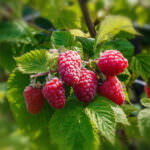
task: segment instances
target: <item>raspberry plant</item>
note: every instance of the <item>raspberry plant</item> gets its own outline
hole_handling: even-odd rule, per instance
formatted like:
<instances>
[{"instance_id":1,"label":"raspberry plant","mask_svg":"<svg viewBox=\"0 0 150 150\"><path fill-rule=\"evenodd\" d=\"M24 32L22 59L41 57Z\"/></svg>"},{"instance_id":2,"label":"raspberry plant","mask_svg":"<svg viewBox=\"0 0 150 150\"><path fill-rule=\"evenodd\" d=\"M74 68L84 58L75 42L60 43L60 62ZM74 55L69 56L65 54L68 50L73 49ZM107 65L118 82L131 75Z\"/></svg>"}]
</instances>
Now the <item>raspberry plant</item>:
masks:
<instances>
[{"instance_id":1,"label":"raspberry plant","mask_svg":"<svg viewBox=\"0 0 150 150\"><path fill-rule=\"evenodd\" d=\"M135 45L133 45L135 37L142 35L134 27L132 22L128 17L117 15L111 15L99 18L97 9L101 5L97 1L93 3L97 10L91 10L86 6L91 3L84 0L74 1L58 0L55 5L55 0L49 0L49 10L47 4L40 0L39 6L34 0L32 2L38 10L40 10L45 18L40 17L31 21L23 20L19 14L19 8L15 14L16 8L11 10L15 12L14 13L2 16L2 20L0 23L0 30L3 36L0 36L0 65L7 69L9 76L7 85L8 89L7 95L13 115L22 133L30 138L31 149L40 150L88 150L111 149L126 149L134 145L133 138L140 145L141 143L149 148L150 126L150 101L149 96L150 82L150 53L145 46L143 51L137 54ZM140 101L142 106L139 108L135 106L132 94L131 95L134 81L139 78L146 82L145 90L147 95L142 97ZM95 16L98 20L98 24L93 24L93 19L89 16ZM115 10L110 7L108 10L115 14ZM25 5L30 2L24 1ZM16 16L17 20L12 17Z\"/></svg>"}]
</instances>

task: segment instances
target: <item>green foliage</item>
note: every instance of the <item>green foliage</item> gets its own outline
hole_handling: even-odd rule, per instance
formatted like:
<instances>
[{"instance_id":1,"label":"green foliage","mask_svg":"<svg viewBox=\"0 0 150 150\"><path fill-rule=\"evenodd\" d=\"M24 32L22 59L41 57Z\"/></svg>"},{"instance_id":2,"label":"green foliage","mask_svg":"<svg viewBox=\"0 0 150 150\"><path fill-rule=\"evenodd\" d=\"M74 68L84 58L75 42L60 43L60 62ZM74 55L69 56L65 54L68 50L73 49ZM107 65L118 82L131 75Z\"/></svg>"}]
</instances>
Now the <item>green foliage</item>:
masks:
<instances>
[{"instance_id":1,"label":"green foliage","mask_svg":"<svg viewBox=\"0 0 150 150\"><path fill-rule=\"evenodd\" d=\"M91 38L87 38L78 36L76 38L77 41L81 42L81 43L83 47L83 51L85 55L92 57L94 54L94 45L95 39Z\"/></svg>"},{"instance_id":2,"label":"green foliage","mask_svg":"<svg viewBox=\"0 0 150 150\"><path fill-rule=\"evenodd\" d=\"M138 123L140 132L143 137L148 140L150 137L150 125L149 127L150 121L150 109L148 108L145 109L139 112L138 117Z\"/></svg>"},{"instance_id":3,"label":"green foliage","mask_svg":"<svg viewBox=\"0 0 150 150\"><path fill-rule=\"evenodd\" d=\"M127 125L129 125L128 119L127 119L126 115L122 109L122 108L116 105L113 106L112 104L111 108L113 109L115 115L116 121L117 123L121 123Z\"/></svg>"},{"instance_id":4,"label":"green foliage","mask_svg":"<svg viewBox=\"0 0 150 150\"><path fill-rule=\"evenodd\" d=\"M26 24L25 22L20 21L16 21L10 22L11 21L7 22L0 22L0 31L1 35L0 38L0 42L19 42L28 43L33 40L33 36L31 30Z\"/></svg>"},{"instance_id":5,"label":"green foliage","mask_svg":"<svg viewBox=\"0 0 150 150\"><path fill-rule=\"evenodd\" d=\"M101 24L97 35L96 44L97 46L97 44L106 40L110 40L111 39L120 32L123 31L121 32L126 32L130 34L137 34L137 33L133 27L133 26L132 22L128 18L121 16L107 16L102 22Z\"/></svg>"},{"instance_id":6,"label":"green foliage","mask_svg":"<svg viewBox=\"0 0 150 150\"><path fill-rule=\"evenodd\" d=\"M80 28L81 24L80 26L80 15L73 10L71 9L65 9L61 11L61 13L56 21L56 28L63 29L70 28L68 29Z\"/></svg>"},{"instance_id":7,"label":"green foliage","mask_svg":"<svg viewBox=\"0 0 150 150\"><path fill-rule=\"evenodd\" d=\"M70 102L70 103L66 105L64 109L56 111L50 121L50 133L52 141L58 145L60 150L66 149L67 150L77 150L75 149L82 150L97 150L98 148L98 138L95 130L89 119L84 112L83 107L75 102Z\"/></svg>"},{"instance_id":8,"label":"green foliage","mask_svg":"<svg viewBox=\"0 0 150 150\"><path fill-rule=\"evenodd\" d=\"M53 33L51 37L51 39L53 43L56 47L60 47L64 46L65 48L70 47L71 47L71 46L73 43L74 39L70 32L64 31L57 31L53 32Z\"/></svg>"},{"instance_id":9,"label":"green foliage","mask_svg":"<svg viewBox=\"0 0 150 150\"><path fill-rule=\"evenodd\" d=\"M9 71L11 72L14 68L16 65L14 58L13 60L14 54L12 50L12 46L14 48L16 47L9 43L8 45L6 42L5 42L1 43L0 44L0 66L4 67L5 68Z\"/></svg>"},{"instance_id":10,"label":"green foliage","mask_svg":"<svg viewBox=\"0 0 150 150\"><path fill-rule=\"evenodd\" d=\"M150 121L150 107L149 109L150 103L150 99L146 98L144 98L142 99L141 100L142 105L146 106L144 107L149 107L147 108L146 108L140 111L138 115L138 124L140 132L144 139L145 138L148 142L148 140L150 137L150 125L149 127Z\"/></svg>"},{"instance_id":11,"label":"green foliage","mask_svg":"<svg viewBox=\"0 0 150 150\"><path fill-rule=\"evenodd\" d=\"M141 104L146 107L150 107L150 98L142 98L141 100Z\"/></svg>"},{"instance_id":12,"label":"green foliage","mask_svg":"<svg viewBox=\"0 0 150 150\"><path fill-rule=\"evenodd\" d=\"M47 62L46 50L34 50L32 51L27 53L22 56L21 56L17 58L15 58L17 63L18 68L21 72L26 73L32 73L47 72L49 69Z\"/></svg>"},{"instance_id":13,"label":"green foliage","mask_svg":"<svg viewBox=\"0 0 150 150\"><path fill-rule=\"evenodd\" d=\"M149 70L150 64L150 60L149 62L150 58L150 55L148 54L140 53L142 54L139 54L133 57L132 60L130 67L130 68L132 71L132 72L136 73L140 76L146 80L148 79L149 76L150 78L150 68Z\"/></svg>"},{"instance_id":14,"label":"green foliage","mask_svg":"<svg viewBox=\"0 0 150 150\"><path fill-rule=\"evenodd\" d=\"M109 103L108 104L106 100L105 102L105 98L99 98L99 97L95 100L96 101L92 103L87 107L86 111L91 120L95 125L99 131L100 131L103 136L111 142L114 143L115 133L115 126L116 126L114 113Z\"/></svg>"},{"instance_id":15,"label":"green foliage","mask_svg":"<svg viewBox=\"0 0 150 150\"><path fill-rule=\"evenodd\" d=\"M21 2L17 0L12 0L14 1L10 0L1 0L0 3L0 19L5 19L3 18L7 19L6 18L8 19L21 18L22 8L22 4Z\"/></svg>"},{"instance_id":16,"label":"green foliage","mask_svg":"<svg viewBox=\"0 0 150 150\"><path fill-rule=\"evenodd\" d=\"M116 127L116 123L121 123L127 125L129 125L129 123L125 114L121 108L117 105L115 104L111 101L104 97L101 97L99 96L95 98L93 103L89 104L86 109L86 112L89 117L93 123L100 132L102 136L103 136L112 143L116 142L115 141L115 135Z\"/></svg>"},{"instance_id":17,"label":"green foliage","mask_svg":"<svg viewBox=\"0 0 150 150\"><path fill-rule=\"evenodd\" d=\"M127 116L133 113L134 112L139 112L141 110L139 109L132 104L124 104L123 106L122 104L122 108L125 113Z\"/></svg>"}]
</instances>

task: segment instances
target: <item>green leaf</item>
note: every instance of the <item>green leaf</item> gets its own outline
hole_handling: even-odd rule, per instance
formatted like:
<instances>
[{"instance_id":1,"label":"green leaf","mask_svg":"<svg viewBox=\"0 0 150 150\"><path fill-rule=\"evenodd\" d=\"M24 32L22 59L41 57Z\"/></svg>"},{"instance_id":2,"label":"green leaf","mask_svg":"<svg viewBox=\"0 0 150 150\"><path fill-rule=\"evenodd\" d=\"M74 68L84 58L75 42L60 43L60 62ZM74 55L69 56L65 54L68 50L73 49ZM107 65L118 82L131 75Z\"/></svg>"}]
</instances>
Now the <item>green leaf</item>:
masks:
<instances>
[{"instance_id":1,"label":"green leaf","mask_svg":"<svg viewBox=\"0 0 150 150\"><path fill-rule=\"evenodd\" d=\"M78 37L76 36L81 37L86 37L86 35L82 30L78 29L73 29L69 30L72 35Z\"/></svg>"},{"instance_id":2,"label":"green leaf","mask_svg":"<svg viewBox=\"0 0 150 150\"><path fill-rule=\"evenodd\" d=\"M66 108L56 111L50 121L50 133L52 142L58 145L59 149L60 150L88 150L97 150L98 148L98 138L96 132L93 127L89 119L84 112L84 108L80 105L74 102L70 102L69 104L64 107Z\"/></svg>"},{"instance_id":3,"label":"green leaf","mask_svg":"<svg viewBox=\"0 0 150 150\"><path fill-rule=\"evenodd\" d=\"M97 36L96 45L99 43L112 38L116 35L121 31L126 32L130 34L137 34L136 30L135 30L131 21L131 20L126 17L122 16L107 16L102 22L99 29Z\"/></svg>"},{"instance_id":4,"label":"green leaf","mask_svg":"<svg viewBox=\"0 0 150 150\"><path fill-rule=\"evenodd\" d=\"M14 115L14 117L16 121L19 126L23 131L26 135L31 135L31 137L38 137L40 133L41 133L43 129L48 127L48 123L51 117L53 112L51 108L47 103L45 100L45 105L43 109L38 114L34 115L31 114L27 112L25 101L23 95L24 88L28 85L29 85L29 76L27 75L25 75L16 70L10 76L8 82L8 98L10 105L12 111Z\"/></svg>"},{"instance_id":5,"label":"green leaf","mask_svg":"<svg viewBox=\"0 0 150 150\"><path fill-rule=\"evenodd\" d=\"M135 112L139 112L141 110L139 109L132 104L124 104L121 106L124 111L127 115L131 115L131 113Z\"/></svg>"},{"instance_id":6,"label":"green leaf","mask_svg":"<svg viewBox=\"0 0 150 150\"><path fill-rule=\"evenodd\" d=\"M56 31L52 33L51 39L54 45L60 47L64 46L66 48L71 47L71 46L73 43L74 39L73 35L70 34L72 33L65 31Z\"/></svg>"},{"instance_id":7,"label":"green leaf","mask_svg":"<svg viewBox=\"0 0 150 150\"><path fill-rule=\"evenodd\" d=\"M150 55L148 54L139 54L137 55L132 58L132 62L131 63L130 68L132 71L132 72L136 73L140 76L146 80L148 79L149 76L150 78L150 68L149 70L150 66L150 60L149 62L150 58Z\"/></svg>"},{"instance_id":8,"label":"green leaf","mask_svg":"<svg viewBox=\"0 0 150 150\"><path fill-rule=\"evenodd\" d=\"M111 107L113 110L115 115L116 121L116 122L121 123L127 125L129 125L128 119L127 119L126 115L122 109L122 108L115 104L116 105L112 105Z\"/></svg>"},{"instance_id":9,"label":"green leaf","mask_svg":"<svg viewBox=\"0 0 150 150\"><path fill-rule=\"evenodd\" d=\"M150 136L150 109L146 108L148 109L145 109L139 112L138 117L138 124L141 135L146 139L149 140Z\"/></svg>"},{"instance_id":10,"label":"green leaf","mask_svg":"<svg viewBox=\"0 0 150 150\"><path fill-rule=\"evenodd\" d=\"M142 98L141 100L141 104L146 107L150 107L150 98Z\"/></svg>"},{"instance_id":11,"label":"green leaf","mask_svg":"<svg viewBox=\"0 0 150 150\"><path fill-rule=\"evenodd\" d=\"M94 44L95 40L93 38L89 38L81 37L77 36L76 39L77 41L81 42L81 45L82 43L84 53L91 57L95 54L94 53L93 47L94 49Z\"/></svg>"},{"instance_id":12,"label":"green leaf","mask_svg":"<svg viewBox=\"0 0 150 150\"><path fill-rule=\"evenodd\" d=\"M28 43L32 41L34 41L34 40L31 30L25 23L26 22L17 21L19 22L15 21L13 22L0 22L0 31L1 35L0 38L0 42L19 42Z\"/></svg>"},{"instance_id":13,"label":"green leaf","mask_svg":"<svg viewBox=\"0 0 150 150\"><path fill-rule=\"evenodd\" d=\"M93 100L95 101L91 103L87 106L86 111L86 112L93 123L100 132L102 135L103 136L112 143L114 143L115 137L115 126L116 128L115 115L113 109L111 108L111 104L110 100L107 99L103 97L97 97L97 98Z\"/></svg>"},{"instance_id":14,"label":"green leaf","mask_svg":"<svg viewBox=\"0 0 150 150\"><path fill-rule=\"evenodd\" d=\"M47 72L49 69L47 62L46 50L35 50L31 51L27 53L22 56L15 58L17 63L18 68L21 72L26 73L30 73L28 74L32 73Z\"/></svg>"},{"instance_id":15,"label":"green leaf","mask_svg":"<svg viewBox=\"0 0 150 150\"><path fill-rule=\"evenodd\" d=\"M56 28L61 29L59 30L64 29L68 29L68 28L70 29L79 28L81 27L80 20L80 16L77 12L72 9L67 9L69 8L62 10L56 22Z\"/></svg>"},{"instance_id":16,"label":"green leaf","mask_svg":"<svg viewBox=\"0 0 150 150\"><path fill-rule=\"evenodd\" d=\"M6 69L10 72L15 68L16 64L15 60L13 59L14 55L13 50L12 49L16 47L14 46L9 43L9 44L5 42L1 42L3 43L0 43L0 66L4 67Z\"/></svg>"},{"instance_id":17,"label":"green leaf","mask_svg":"<svg viewBox=\"0 0 150 150\"><path fill-rule=\"evenodd\" d=\"M136 138L137 138L137 137L141 139L140 132L139 134L138 122L137 117L135 117L131 116L133 117L128 117L128 118L130 125L131 126L124 126L125 130L125 134L126 133L128 139L132 139L133 137Z\"/></svg>"}]
</instances>

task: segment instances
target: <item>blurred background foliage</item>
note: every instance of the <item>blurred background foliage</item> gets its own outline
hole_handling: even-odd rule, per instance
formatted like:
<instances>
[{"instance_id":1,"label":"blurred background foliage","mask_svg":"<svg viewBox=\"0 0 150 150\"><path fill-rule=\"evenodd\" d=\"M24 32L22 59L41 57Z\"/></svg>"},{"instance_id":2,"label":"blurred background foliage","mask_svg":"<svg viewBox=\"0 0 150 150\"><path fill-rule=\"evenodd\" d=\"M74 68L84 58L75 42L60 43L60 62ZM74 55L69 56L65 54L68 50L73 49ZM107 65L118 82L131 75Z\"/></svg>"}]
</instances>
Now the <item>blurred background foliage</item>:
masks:
<instances>
[{"instance_id":1,"label":"blurred background foliage","mask_svg":"<svg viewBox=\"0 0 150 150\"><path fill-rule=\"evenodd\" d=\"M53 31L57 31L64 30L69 31L75 35L82 35L83 39L79 37L75 40L81 43L73 44L75 45L71 48L82 47L81 42L85 51L88 51L93 47L94 40L89 38L84 40L84 37L89 37L88 29L87 28L79 6L77 0L6 0L0 0L0 150L27 150L38 149L39 146L44 148L40 150L49 149L47 145L42 145L42 141L47 133L43 132L40 139L35 137L35 142L32 138L32 142L27 136L23 135L13 118L7 98L6 94L7 92L7 81L9 74L16 66L15 57L19 56L33 49L45 49L54 48L50 41L50 36ZM135 47L135 54L140 53L140 48L145 53L150 53L150 0L88 0L88 6L91 17L97 30L102 20L108 15L114 15L125 16L131 19L135 28L142 34L131 40ZM124 131L119 130L116 139L115 147L102 140L103 146L101 149L111 149L120 150L124 144L124 149L146 149L150 148L148 138L141 137L137 126L137 120L136 118L138 111L144 107L138 103L141 97L145 97L143 86L134 83L132 88L128 91L130 99L136 104L135 107L123 105L124 112L133 112L129 116L129 121L132 126L125 128L127 135L124 135ZM133 45L125 39L114 39L104 43L101 49L116 47L128 58L130 64L131 58L134 54ZM125 49L130 49L130 53L126 54ZM88 39L88 46L84 43ZM57 34L53 37L57 38ZM130 144L130 147L125 146ZM122 138L128 138L128 140L124 139ZM64 42L63 40L58 42ZM48 138L45 142L48 142ZM150 133L148 128L148 133ZM146 133L146 136L149 137Z\"/></svg>"}]
</instances>

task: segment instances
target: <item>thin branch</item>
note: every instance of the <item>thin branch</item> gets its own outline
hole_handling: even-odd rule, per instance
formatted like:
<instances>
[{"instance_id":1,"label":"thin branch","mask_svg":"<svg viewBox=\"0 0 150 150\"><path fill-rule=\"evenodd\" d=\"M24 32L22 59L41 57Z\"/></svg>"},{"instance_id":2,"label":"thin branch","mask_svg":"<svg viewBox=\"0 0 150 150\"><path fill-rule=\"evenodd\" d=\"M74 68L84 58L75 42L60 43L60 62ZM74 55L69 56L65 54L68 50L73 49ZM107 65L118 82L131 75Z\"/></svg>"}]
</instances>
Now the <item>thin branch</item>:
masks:
<instances>
[{"instance_id":1,"label":"thin branch","mask_svg":"<svg viewBox=\"0 0 150 150\"><path fill-rule=\"evenodd\" d=\"M78 0L83 14L85 21L91 36L92 37L94 38L96 36L96 32L95 29L94 24L93 24L88 11L87 5L86 1L87 3L87 0Z\"/></svg>"}]
</instances>

